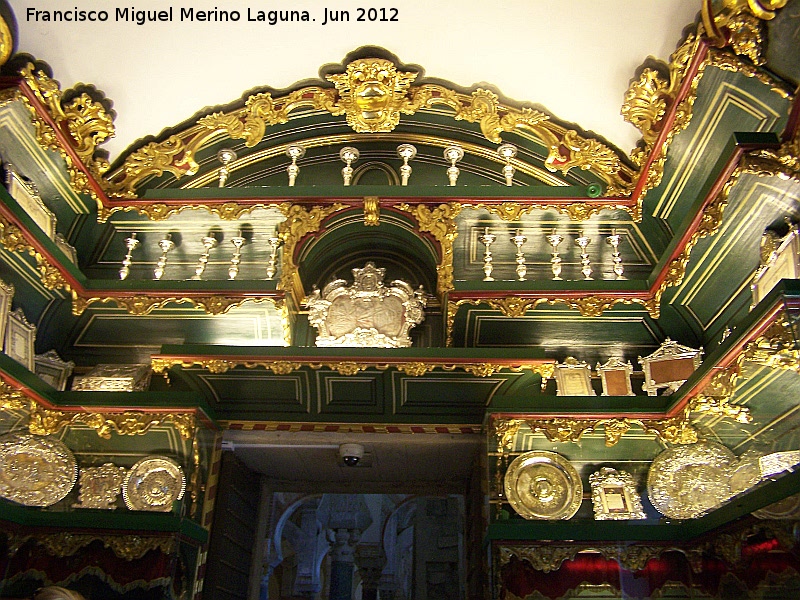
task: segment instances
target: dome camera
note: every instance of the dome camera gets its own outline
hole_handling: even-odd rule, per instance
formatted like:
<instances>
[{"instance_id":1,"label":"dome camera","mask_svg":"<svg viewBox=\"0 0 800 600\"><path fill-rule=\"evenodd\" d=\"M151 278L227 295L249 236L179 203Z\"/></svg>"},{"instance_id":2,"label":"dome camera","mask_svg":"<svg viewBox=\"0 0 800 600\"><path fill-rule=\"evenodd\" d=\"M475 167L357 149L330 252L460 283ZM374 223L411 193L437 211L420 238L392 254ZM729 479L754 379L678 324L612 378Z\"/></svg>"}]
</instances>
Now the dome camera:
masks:
<instances>
[{"instance_id":1,"label":"dome camera","mask_svg":"<svg viewBox=\"0 0 800 600\"><path fill-rule=\"evenodd\" d=\"M364 455L364 448L362 445L354 443L346 443L339 446L339 454L345 465L352 467L356 466Z\"/></svg>"}]
</instances>

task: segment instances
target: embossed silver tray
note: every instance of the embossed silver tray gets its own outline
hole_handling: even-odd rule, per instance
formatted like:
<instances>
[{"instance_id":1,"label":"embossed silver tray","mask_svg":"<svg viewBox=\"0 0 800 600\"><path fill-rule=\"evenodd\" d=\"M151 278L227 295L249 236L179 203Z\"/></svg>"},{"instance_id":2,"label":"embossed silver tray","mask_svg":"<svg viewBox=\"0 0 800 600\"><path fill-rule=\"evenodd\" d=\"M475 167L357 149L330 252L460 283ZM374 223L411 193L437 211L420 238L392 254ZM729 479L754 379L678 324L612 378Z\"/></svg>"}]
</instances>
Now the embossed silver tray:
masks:
<instances>
[{"instance_id":1,"label":"embossed silver tray","mask_svg":"<svg viewBox=\"0 0 800 600\"><path fill-rule=\"evenodd\" d=\"M55 504L67 496L74 486L77 476L77 467L75 458L67 446L57 439L29 434L10 433L0 436L0 496L27 506L45 507Z\"/></svg>"},{"instance_id":2,"label":"embossed silver tray","mask_svg":"<svg viewBox=\"0 0 800 600\"><path fill-rule=\"evenodd\" d=\"M653 460L648 475L647 484L650 501L659 512L667 517L679 519L697 518L730 498L732 494L729 480L732 466L737 463L737 458L733 452L724 446L715 442L701 441L694 444L675 446L664 451Z\"/></svg>"},{"instance_id":3,"label":"embossed silver tray","mask_svg":"<svg viewBox=\"0 0 800 600\"><path fill-rule=\"evenodd\" d=\"M182 498L185 490L185 478L181 467L174 460L159 455L142 459L132 466L123 483L123 496L126 506L131 510L137 510L167 512L171 511L173 502Z\"/></svg>"},{"instance_id":4,"label":"embossed silver tray","mask_svg":"<svg viewBox=\"0 0 800 600\"><path fill-rule=\"evenodd\" d=\"M583 493L583 485L576 470L567 459L556 453L544 451L531 451L518 456L510 465L505 475L504 482L506 497L516 512L527 519L544 519L548 520L569 519L576 513L581 504Z\"/></svg>"}]
</instances>

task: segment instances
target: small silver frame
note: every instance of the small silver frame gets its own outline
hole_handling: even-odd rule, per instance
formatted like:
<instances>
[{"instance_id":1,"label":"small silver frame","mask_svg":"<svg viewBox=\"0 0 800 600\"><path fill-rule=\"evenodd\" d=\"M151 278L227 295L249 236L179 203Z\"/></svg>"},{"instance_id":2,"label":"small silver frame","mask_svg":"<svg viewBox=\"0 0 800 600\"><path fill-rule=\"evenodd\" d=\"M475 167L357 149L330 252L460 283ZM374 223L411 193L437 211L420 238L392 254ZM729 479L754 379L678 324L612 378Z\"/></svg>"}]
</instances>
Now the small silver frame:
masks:
<instances>
[{"instance_id":1,"label":"small silver frame","mask_svg":"<svg viewBox=\"0 0 800 600\"><path fill-rule=\"evenodd\" d=\"M603 364L597 363L596 368L601 378L602 386L602 396L634 396L631 383L631 376L633 372L633 367L630 361L623 363L622 360L616 357L612 357Z\"/></svg>"},{"instance_id":2,"label":"small silver frame","mask_svg":"<svg viewBox=\"0 0 800 600\"><path fill-rule=\"evenodd\" d=\"M591 380L591 369L588 363L579 360L573 357L567 357L563 363L557 363L555 366L555 377L557 384L557 396L595 396L596 394L592 387Z\"/></svg>"},{"instance_id":3,"label":"small silver frame","mask_svg":"<svg viewBox=\"0 0 800 600\"><path fill-rule=\"evenodd\" d=\"M75 363L71 361L63 361L58 355L55 350L49 350L43 354L35 355L34 359L35 367L35 374L41 379L60 392L66 390L66 384L74 369Z\"/></svg>"},{"instance_id":4,"label":"small silver frame","mask_svg":"<svg viewBox=\"0 0 800 600\"><path fill-rule=\"evenodd\" d=\"M681 345L667 337L659 348L653 353L645 357L639 357L638 362L642 365L645 377L643 390L652 396L658 395L659 390L664 390L663 395L669 395L676 391L701 364L703 350Z\"/></svg>"},{"instance_id":5,"label":"small silver frame","mask_svg":"<svg viewBox=\"0 0 800 600\"><path fill-rule=\"evenodd\" d=\"M762 235L760 264L754 275L751 285L753 307L768 294L781 279L795 279L800 278L800 233L795 225L790 223L789 232L782 238L772 231L767 231Z\"/></svg>"},{"instance_id":6,"label":"small silver frame","mask_svg":"<svg viewBox=\"0 0 800 600\"><path fill-rule=\"evenodd\" d=\"M33 373L34 371L34 346L36 330L36 326L28 322L21 308L17 308L16 310L8 314L8 319L4 344L4 350L6 355L20 363Z\"/></svg>"},{"instance_id":7,"label":"small silver frame","mask_svg":"<svg viewBox=\"0 0 800 600\"><path fill-rule=\"evenodd\" d=\"M9 194L37 225L52 241L55 237L57 220L55 215L44 203L33 183L25 180L16 170L12 163L5 163L5 183Z\"/></svg>"},{"instance_id":8,"label":"small silver frame","mask_svg":"<svg viewBox=\"0 0 800 600\"><path fill-rule=\"evenodd\" d=\"M643 510L642 503L632 476L627 472L623 470L618 471L610 467L604 467L590 475L591 494L595 520L635 520L647 518Z\"/></svg>"},{"instance_id":9,"label":"small silver frame","mask_svg":"<svg viewBox=\"0 0 800 600\"><path fill-rule=\"evenodd\" d=\"M9 314L15 290L13 285L0 280L0 347L4 347L3 344L4 344Z\"/></svg>"}]
</instances>

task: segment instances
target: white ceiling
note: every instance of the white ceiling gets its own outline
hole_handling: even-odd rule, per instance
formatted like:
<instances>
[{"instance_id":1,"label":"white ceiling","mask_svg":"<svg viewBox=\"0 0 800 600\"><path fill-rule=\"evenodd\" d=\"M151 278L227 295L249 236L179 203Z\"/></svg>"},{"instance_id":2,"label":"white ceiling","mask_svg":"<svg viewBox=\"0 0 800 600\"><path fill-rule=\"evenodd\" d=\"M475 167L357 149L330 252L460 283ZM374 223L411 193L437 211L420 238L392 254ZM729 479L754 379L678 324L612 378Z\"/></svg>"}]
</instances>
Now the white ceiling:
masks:
<instances>
[{"instance_id":1,"label":"white ceiling","mask_svg":"<svg viewBox=\"0 0 800 600\"><path fill-rule=\"evenodd\" d=\"M64 90L79 82L94 84L115 102L117 137L103 146L115 157L137 139L178 124L205 107L229 103L251 88L268 86L279 89L316 76L321 65L341 62L345 55L363 45L378 45L397 55L402 62L423 66L427 75L467 87L486 81L510 99L542 105L557 117L598 133L628 152L640 136L619 114L627 84L648 54L666 61L680 40L682 28L694 21L701 0L568 0L506 0L502 2L439 0L372 0L338 3L327 0L281 0L265 3L240 0L84 0L74 3L61 0L9 0L18 20L19 49L49 63ZM77 5L83 10L107 10L112 15L107 23L39 23L26 19L27 9L69 9ZM246 21L248 9L308 10L316 22L267 24ZM139 10L173 8L174 22L139 24L113 21L115 8L134 7ZM240 10L240 22L180 23L180 7L193 8ZM354 22L356 6L398 8L399 23ZM324 7L351 9L351 23L322 25Z\"/></svg>"}]
</instances>

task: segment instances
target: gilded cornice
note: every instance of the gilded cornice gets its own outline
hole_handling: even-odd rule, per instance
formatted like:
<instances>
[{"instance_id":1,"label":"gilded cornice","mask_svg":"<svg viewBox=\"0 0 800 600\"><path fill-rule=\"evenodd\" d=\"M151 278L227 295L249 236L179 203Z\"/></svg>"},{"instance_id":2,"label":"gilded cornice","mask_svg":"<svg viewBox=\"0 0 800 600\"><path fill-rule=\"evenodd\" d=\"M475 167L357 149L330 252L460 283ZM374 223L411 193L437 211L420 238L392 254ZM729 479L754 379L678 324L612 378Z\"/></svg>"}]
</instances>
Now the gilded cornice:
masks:
<instances>
[{"instance_id":1,"label":"gilded cornice","mask_svg":"<svg viewBox=\"0 0 800 600\"><path fill-rule=\"evenodd\" d=\"M297 204L281 203L278 207L286 218L278 226L278 236L281 240L283 245L281 278L277 286L279 290L294 294L298 304L305 297L305 293L295 260L295 250L297 245L303 237L320 229L324 220L333 213L348 208L345 204L337 203L327 206L314 206L309 209Z\"/></svg>"},{"instance_id":2,"label":"gilded cornice","mask_svg":"<svg viewBox=\"0 0 800 600\"><path fill-rule=\"evenodd\" d=\"M107 296L85 297L73 291L72 296L72 313L77 316L82 314L90 305L97 303L107 303L112 302L130 314L140 316L149 314L154 310L165 307L169 304L181 304L188 303L212 315L224 314L234 307L238 307L247 302L258 302L269 301L280 311L284 306L284 299L263 296L251 297L216 295L182 297L178 296L135 295L127 296Z\"/></svg>"},{"instance_id":3,"label":"gilded cornice","mask_svg":"<svg viewBox=\"0 0 800 600\"><path fill-rule=\"evenodd\" d=\"M454 362L390 361L382 359L378 362L331 360L327 361L302 361L298 360L288 361L264 360L248 358L238 359L171 357L154 356L150 359L153 372L167 374L170 368L177 366L188 368L199 367L213 373L224 373L237 367L254 368L261 367L277 375L285 375L304 368L316 370L326 368L346 376L352 376L368 369L384 371L390 368L395 368L410 376L418 377L436 369L447 371L461 370L476 377L489 377L504 370L515 372L528 371L546 378L553 377L553 362L544 360L509 364L482 362Z\"/></svg>"},{"instance_id":4,"label":"gilded cornice","mask_svg":"<svg viewBox=\"0 0 800 600\"><path fill-rule=\"evenodd\" d=\"M663 69L645 68L627 90L621 111L622 117L642 132L642 144L631 152L631 158L640 168L639 177L646 177L636 202L639 209L647 192L660 184L663 175L668 149L675 135L687 127L691 119L698 86L706 63L704 55L693 73L687 89L683 89L686 77L701 48L701 38L693 34L671 55L670 64Z\"/></svg>"},{"instance_id":5,"label":"gilded cornice","mask_svg":"<svg viewBox=\"0 0 800 600\"><path fill-rule=\"evenodd\" d=\"M513 222L519 221L521 216L530 213L534 210L553 210L568 216L572 221L584 221L604 210L623 210L630 214L633 220L639 220L641 215L640 207L623 204L617 204L609 203L608 200L593 202L541 203L522 203L510 201L497 204L478 203L472 204L465 202L460 203L462 208L483 209L488 211L506 221Z\"/></svg>"},{"instance_id":6,"label":"gilded cornice","mask_svg":"<svg viewBox=\"0 0 800 600\"><path fill-rule=\"evenodd\" d=\"M95 430L101 438L110 439L112 432L122 435L144 435L154 426L170 423L176 428L183 439L191 439L195 436L196 419L193 413L155 413L139 411L128 411L117 413L89 412L69 412L42 408L37 402L31 401L29 428L31 433L38 435L50 435L56 433L66 426L81 423Z\"/></svg>"},{"instance_id":7,"label":"gilded cornice","mask_svg":"<svg viewBox=\"0 0 800 600\"><path fill-rule=\"evenodd\" d=\"M90 182L86 172L77 166L73 157L61 144L53 126L63 132L64 138L78 159L99 185L103 181L102 177L109 165L106 159L97 152L99 145L115 135L113 119L100 102L95 101L88 93L82 92L66 102L62 99L66 95L60 88L59 82L51 78L42 70L37 70L32 63L28 63L19 71L30 91L46 112L51 122L44 118L24 95L22 99L29 111L35 128L37 141L43 149L58 152L64 160L71 186L76 192L89 194L96 202L100 209L103 205Z\"/></svg>"},{"instance_id":8,"label":"gilded cornice","mask_svg":"<svg viewBox=\"0 0 800 600\"><path fill-rule=\"evenodd\" d=\"M653 434L663 441L671 443L688 444L696 442L698 438L696 431L689 421L689 412L685 411L678 416L648 419L623 417L619 418L577 418L561 416L529 418L497 418L492 425L494 433L498 439L498 447L504 451L512 451L515 438L524 423L532 433L542 433L551 442L567 442L578 443L584 434L603 428L606 446L611 447L617 444L623 435L634 425L638 425L647 433Z\"/></svg>"},{"instance_id":9,"label":"gilded cornice","mask_svg":"<svg viewBox=\"0 0 800 600\"><path fill-rule=\"evenodd\" d=\"M226 221L235 221L257 209L278 209L283 211L291 204L287 202L251 203L239 203L231 201L218 204L206 203L177 204L155 203L147 202L121 206L108 207L98 206L98 222L102 223L107 221L110 216L117 212L126 212L135 211L153 221L162 221L188 210L204 210Z\"/></svg>"},{"instance_id":10,"label":"gilded cornice","mask_svg":"<svg viewBox=\"0 0 800 600\"><path fill-rule=\"evenodd\" d=\"M123 165L106 179L107 191L116 196L134 198L138 187L147 179L167 172L178 178L195 174L200 169L195 157L200 148L222 138L241 139L248 148L261 142L268 127L287 122L294 111L323 111L335 116L344 116L349 126L356 132L391 132L399 122L401 114L412 115L421 110L437 107L449 108L454 119L478 124L484 137L492 143L501 143L501 134L519 131L534 135L549 151L544 165L548 170L566 173L573 168L589 170L606 182L608 195L630 194L634 174L614 150L594 138L587 138L552 121L549 115L531 108L517 108L500 102L498 95L486 89L462 92L436 84L412 85L418 74L398 70L394 64L385 59L367 58L348 63L343 73L326 76L335 87L307 86L278 97L266 92L249 96L241 108L215 113L201 118L192 126L161 141L149 143L128 155ZM381 110L374 110L374 99L365 96L364 85L369 83L381 98Z\"/></svg>"},{"instance_id":11,"label":"gilded cornice","mask_svg":"<svg viewBox=\"0 0 800 600\"><path fill-rule=\"evenodd\" d=\"M462 207L461 203L453 202L442 204L432 209L423 204L411 205L404 203L396 205L396 209L409 213L416 219L420 231L430 233L440 245L440 261L437 267L437 290L438 294L444 294L453 289L453 243L458 234L457 230L456 217L460 214Z\"/></svg>"},{"instance_id":12,"label":"gilded cornice","mask_svg":"<svg viewBox=\"0 0 800 600\"><path fill-rule=\"evenodd\" d=\"M27 238L26 233L0 214L0 244L10 252L19 252L26 253L33 257L36 264L36 270L44 287L51 290L62 289L69 292L71 287L60 270L51 264L32 244Z\"/></svg>"},{"instance_id":13,"label":"gilded cornice","mask_svg":"<svg viewBox=\"0 0 800 600\"><path fill-rule=\"evenodd\" d=\"M703 2L701 8L702 21L705 32L712 44L717 47L729 46L738 54L746 56L757 66L765 62L762 54L763 40L763 21L773 19L776 15L776 11L784 7L789 0L726 0L722 2Z\"/></svg>"}]
</instances>

